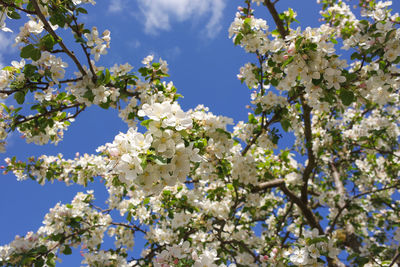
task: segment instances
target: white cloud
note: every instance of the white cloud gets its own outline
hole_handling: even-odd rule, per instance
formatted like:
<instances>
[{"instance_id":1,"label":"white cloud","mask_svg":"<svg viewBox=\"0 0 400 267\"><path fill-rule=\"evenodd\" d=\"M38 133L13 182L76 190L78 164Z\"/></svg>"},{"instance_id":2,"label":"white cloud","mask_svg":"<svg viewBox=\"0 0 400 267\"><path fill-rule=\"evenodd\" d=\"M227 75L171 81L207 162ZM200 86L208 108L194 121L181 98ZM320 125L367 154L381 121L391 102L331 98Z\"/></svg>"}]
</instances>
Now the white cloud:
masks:
<instances>
[{"instance_id":1,"label":"white cloud","mask_svg":"<svg viewBox=\"0 0 400 267\"><path fill-rule=\"evenodd\" d=\"M174 47L167 49L165 55L166 53L166 59L171 60L175 59L181 55L181 50L178 46L174 46Z\"/></svg>"},{"instance_id":2,"label":"white cloud","mask_svg":"<svg viewBox=\"0 0 400 267\"><path fill-rule=\"evenodd\" d=\"M111 13L117 13L122 11L124 6L124 3L120 0L112 0L114 1L110 1L110 3L108 7L108 11Z\"/></svg>"},{"instance_id":3,"label":"white cloud","mask_svg":"<svg viewBox=\"0 0 400 267\"><path fill-rule=\"evenodd\" d=\"M3 68L4 66L4 61L3 63L4 57L3 59L3 54L9 52L10 48L10 44L11 45L13 41L11 37L11 34L7 34L2 32L0 32L0 68Z\"/></svg>"},{"instance_id":4,"label":"white cloud","mask_svg":"<svg viewBox=\"0 0 400 267\"><path fill-rule=\"evenodd\" d=\"M10 38L11 36L10 34L6 34L2 32L0 32L0 52L5 52L9 47L12 43L13 40Z\"/></svg>"},{"instance_id":5,"label":"white cloud","mask_svg":"<svg viewBox=\"0 0 400 267\"><path fill-rule=\"evenodd\" d=\"M141 42L138 40L133 40L129 42L128 41L128 46L131 48L135 49L140 47L141 46Z\"/></svg>"},{"instance_id":6,"label":"white cloud","mask_svg":"<svg viewBox=\"0 0 400 267\"><path fill-rule=\"evenodd\" d=\"M208 21L204 29L208 37L214 37L222 28L220 24L225 6L225 0L138 0L139 8L144 17L145 31L150 34L155 34L161 30L171 30L171 21L175 20L179 22L183 22L188 20L197 19L209 16Z\"/></svg>"}]
</instances>

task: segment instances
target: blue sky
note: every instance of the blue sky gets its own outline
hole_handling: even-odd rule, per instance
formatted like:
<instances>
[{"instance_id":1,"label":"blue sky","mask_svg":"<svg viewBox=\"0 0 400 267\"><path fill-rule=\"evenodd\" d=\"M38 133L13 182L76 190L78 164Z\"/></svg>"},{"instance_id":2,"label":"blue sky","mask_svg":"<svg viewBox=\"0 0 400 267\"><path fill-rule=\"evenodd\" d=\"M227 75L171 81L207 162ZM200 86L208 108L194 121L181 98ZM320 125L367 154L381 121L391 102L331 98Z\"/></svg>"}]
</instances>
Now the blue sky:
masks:
<instances>
[{"instance_id":1,"label":"blue sky","mask_svg":"<svg viewBox=\"0 0 400 267\"><path fill-rule=\"evenodd\" d=\"M96 6L88 8L89 14L82 18L87 27L97 26L100 32L108 28L111 32L111 48L106 56L102 57L100 64L110 67L116 63L122 64L128 62L137 70L141 65L141 60L149 54L154 54L156 58L160 57L168 61L171 76L168 80L173 81L178 90L184 97L180 102L184 111L199 104L207 105L213 113L230 117L236 122L247 119L246 105L250 102L250 90L236 78L240 68L248 61L256 61L252 55L247 55L240 47L235 47L228 37L228 28L235 15L237 8L244 1L212 0L117 0L110 1L98 0ZM57 202L67 203L71 201L76 192L86 190L77 186L67 187L63 184L57 183L41 186L31 181L17 182L13 175L2 175L0 179L0 244L9 243L17 234L23 235L28 231L36 231L40 226L44 216ZM32 155L63 153L67 158L74 156L75 152L86 153L94 153L97 147L107 142L111 142L116 134L127 131L127 126L119 119L116 111L92 107L80 115L65 134L65 139L57 146L51 145L39 146L27 144L15 133L10 138L6 153L0 156L0 160L14 155L23 160ZM303 29L307 26L317 27L319 18L318 7L315 0L281 0L277 5L279 12L291 7L298 12L298 18ZM11 47L13 34L0 33L0 64L5 65L18 58L18 50ZM82 258L78 252L64 260L60 266L78 266ZM256 15L267 19L271 29L275 28L267 8L257 10ZM105 192L100 185L93 185L99 202L104 202ZM394 10L400 10L400 4L395 0ZM7 22L8 27L14 25Z\"/></svg>"}]
</instances>

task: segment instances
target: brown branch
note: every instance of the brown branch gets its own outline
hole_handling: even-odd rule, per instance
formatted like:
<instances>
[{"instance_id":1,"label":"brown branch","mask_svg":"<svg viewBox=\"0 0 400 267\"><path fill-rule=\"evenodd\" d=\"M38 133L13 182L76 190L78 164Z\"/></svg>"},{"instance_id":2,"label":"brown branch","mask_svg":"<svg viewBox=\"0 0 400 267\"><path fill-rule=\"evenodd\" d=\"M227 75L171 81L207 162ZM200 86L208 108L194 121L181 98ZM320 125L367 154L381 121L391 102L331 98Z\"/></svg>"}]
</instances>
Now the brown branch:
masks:
<instances>
[{"instance_id":1,"label":"brown branch","mask_svg":"<svg viewBox=\"0 0 400 267\"><path fill-rule=\"evenodd\" d=\"M276 235L279 235L280 230L281 232L282 227L286 221L287 216L289 215L292 210L293 206L294 206L293 202L290 202L290 206L289 207L282 218L279 221L276 231ZM290 231L287 231L284 237L281 241L281 247L283 247L283 246L290 234Z\"/></svg>"},{"instance_id":2,"label":"brown branch","mask_svg":"<svg viewBox=\"0 0 400 267\"><path fill-rule=\"evenodd\" d=\"M301 198L304 203L307 203L308 193L308 181L313 171L316 166L316 161L314 153L312 148L313 146L312 141L312 137L311 114L311 108L305 101L304 97L300 95L301 103L303 108L304 130L306 145L307 152L308 158L308 162L303 174L302 181L303 179L303 185L301 191Z\"/></svg>"},{"instance_id":3,"label":"brown branch","mask_svg":"<svg viewBox=\"0 0 400 267\"><path fill-rule=\"evenodd\" d=\"M134 232L138 231L139 232L144 233L142 234L147 234L147 232L139 227L140 226L134 225L132 225L124 223L115 222L111 222L110 224L116 226L120 226L125 227L130 229Z\"/></svg>"},{"instance_id":4,"label":"brown branch","mask_svg":"<svg viewBox=\"0 0 400 267\"><path fill-rule=\"evenodd\" d=\"M328 233L332 233L337 222L340 216L345 209L350 205L352 201L365 195L371 194L387 190L395 188L400 188L400 183L397 183L397 184L379 189L367 191L356 195L352 197L353 198L347 200L345 205L344 205L339 209L338 213L335 217L330 227L327 232Z\"/></svg>"},{"instance_id":5,"label":"brown branch","mask_svg":"<svg viewBox=\"0 0 400 267\"><path fill-rule=\"evenodd\" d=\"M82 77L77 77L79 78L72 79L68 79L60 81L59 82L59 83L63 83L76 82L82 80Z\"/></svg>"},{"instance_id":6,"label":"brown branch","mask_svg":"<svg viewBox=\"0 0 400 267\"><path fill-rule=\"evenodd\" d=\"M398 251L391 262L389 266L390 267L392 267L400 258L400 248L398 248Z\"/></svg>"},{"instance_id":7,"label":"brown branch","mask_svg":"<svg viewBox=\"0 0 400 267\"><path fill-rule=\"evenodd\" d=\"M6 7L11 7L21 11L25 13L33 15L36 14L35 12L22 8L12 3L7 3L2 0L0 0L0 4Z\"/></svg>"},{"instance_id":8,"label":"brown branch","mask_svg":"<svg viewBox=\"0 0 400 267\"><path fill-rule=\"evenodd\" d=\"M25 117L21 120L16 122L14 126L20 125L20 124L43 117L44 117L53 113L56 112L71 108L77 107L77 108L82 105L81 103L77 103L69 106L62 106L58 108L54 109L52 109L43 113L41 113L35 116L29 117ZM68 118L73 118L82 111L85 107L84 105L83 108L81 110L77 111L75 115Z\"/></svg>"},{"instance_id":9,"label":"brown branch","mask_svg":"<svg viewBox=\"0 0 400 267\"><path fill-rule=\"evenodd\" d=\"M312 211L308 208L306 204L302 202L302 200L293 193L283 184L280 188L290 199L293 202L299 207L306 219L309 225L313 228L319 229L318 230L320 235L325 235L325 234L322 228L317 219L314 215ZM332 267L336 266L332 258L328 257L327 256L328 266Z\"/></svg>"},{"instance_id":10,"label":"brown branch","mask_svg":"<svg viewBox=\"0 0 400 267\"><path fill-rule=\"evenodd\" d=\"M324 235L324 232L317 219L314 215L313 213L303 201L287 188L285 184L283 184L278 187L289 197L289 199L293 202L299 207L306 219L309 225L313 228L319 229L318 230L320 235Z\"/></svg>"},{"instance_id":11,"label":"brown branch","mask_svg":"<svg viewBox=\"0 0 400 267\"><path fill-rule=\"evenodd\" d=\"M347 195L346 192L345 188L341 180L340 179L340 175L334 163L332 161L330 164L335 185L336 185L338 192L340 195L345 196Z\"/></svg>"},{"instance_id":12,"label":"brown branch","mask_svg":"<svg viewBox=\"0 0 400 267\"><path fill-rule=\"evenodd\" d=\"M256 134L246 146L240 155L245 156L246 154L253 144L255 144L255 143L260 136L272 123L276 122L279 117L279 115L278 114L274 114L274 115L270 120L266 122L264 126L259 133Z\"/></svg>"},{"instance_id":13,"label":"brown branch","mask_svg":"<svg viewBox=\"0 0 400 267\"><path fill-rule=\"evenodd\" d=\"M76 110L75 114L74 114L71 116L69 116L61 120L62 121L64 121L76 118L78 115L86 109L86 105L83 105L83 106L80 110L78 105L76 108Z\"/></svg>"},{"instance_id":14,"label":"brown branch","mask_svg":"<svg viewBox=\"0 0 400 267\"><path fill-rule=\"evenodd\" d=\"M13 89L15 90L0 90L0 91L1 94L5 94L10 95L20 90L16 89Z\"/></svg>"},{"instance_id":15,"label":"brown branch","mask_svg":"<svg viewBox=\"0 0 400 267\"><path fill-rule=\"evenodd\" d=\"M284 180L282 179L276 179L274 180L262 183L258 185L252 189L252 193L254 193L265 190L266 189L277 187L279 187L285 184Z\"/></svg>"},{"instance_id":16,"label":"brown branch","mask_svg":"<svg viewBox=\"0 0 400 267\"><path fill-rule=\"evenodd\" d=\"M73 52L72 52L66 47L61 38L56 34L43 14L41 13L40 8L37 2L37 0L31 0L31 2L35 10L37 15L42 22L46 30L57 42L68 56L72 59L79 70L81 72L82 76L86 76L86 72L83 68L79 61L76 57Z\"/></svg>"},{"instance_id":17,"label":"brown branch","mask_svg":"<svg viewBox=\"0 0 400 267\"><path fill-rule=\"evenodd\" d=\"M291 201L297 205L305 217L309 225L313 228L319 229L318 230L320 235L324 235L325 234L323 230L313 213L307 205L305 201L304 203L301 198L297 197L294 193L287 188L283 179L277 179L275 180L269 181L261 184L253 189L252 192L258 192L267 189L277 187L279 187Z\"/></svg>"},{"instance_id":18,"label":"brown branch","mask_svg":"<svg viewBox=\"0 0 400 267\"><path fill-rule=\"evenodd\" d=\"M283 38L284 40L288 33L284 26L283 22L279 17L279 15L275 7L275 5L277 1L272 2L269 0L265 0L264 3L267 7L269 11L272 16L275 23L282 38Z\"/></svg>"},{"instance_id":19,"label":"brown branch","mask_svg":"<svg viewBox=\"0 0 400 267\"><path fill-rule=\"evenodd\" d=\"M255 263L260 261L259 257L243 242L245 241L239 240L232 240L228 241L224 240L222 238L217 240L221 242L221 244L225 246L226 245L228 245L234 248L234 244L238 246L244 250L253 257ZM227 249L224 250L226 251L234 257L231 252Z\"/></svg>"},{"instance_id":20,"label":"brown branch","mask_svg":"<svg viewBox=\"0 0 400 267\"><path fill-rule=\"evenodd\" d=\"M92 63L91 61L90 54L87 49L88 47L86 46L82 43L80 43L82 49L85 55L91 72L93 77L93 82L95 83L97 79L97 76ZM82 32L79 31L79 26L77 20L75 16L72 17L72 18L75 25L76 26L74 26L69 23L68 24L68 25L72 30L74 32L78 35L77 36L82 38Z\"/></svg>"}]
</instances>

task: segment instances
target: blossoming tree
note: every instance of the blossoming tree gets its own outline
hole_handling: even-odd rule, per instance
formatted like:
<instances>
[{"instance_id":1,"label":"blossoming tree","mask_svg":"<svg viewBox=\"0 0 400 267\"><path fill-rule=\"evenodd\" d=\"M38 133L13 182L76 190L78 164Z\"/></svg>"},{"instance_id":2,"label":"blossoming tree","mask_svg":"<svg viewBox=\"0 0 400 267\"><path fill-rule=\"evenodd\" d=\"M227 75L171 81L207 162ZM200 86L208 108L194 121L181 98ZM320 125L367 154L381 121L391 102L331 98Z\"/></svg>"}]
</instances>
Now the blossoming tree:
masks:
<instances>
[{"instance_id":1,"label":"blossoming tree","mask_svg":"<svg viewBox=\"0 0 400 267\"><path fill-rule=\"evenodd\" d=\"M291 28L297 14L291 9L279 13L275 6L277 0L245 0L229 29L229 34L235 44L254 56L254 62L246 63L240 70L239 79L253 90L248 121L236 124L230 132L231 119L213 114L202 105L188 111L182 110L178 102L180 96L171 82L165 82L168 70L166 62L147 56L136 74L130 65L97 66L99 58L107 53L111 32L87 28L79 19L80 14L86 13L85 4L95 4L94 0L0 0L0 26L3 31L11 31L5 26L8 20L23 20L20 14L29 14L15 40L22 59L0 70L0 97L6 101L0 105L0 136L3 149L9 132L18 131L30 142L40 144L60 142L69 123L90 105L118 109L120 117L131 127L126 133L118 134L112 142L98 148L97 154L64 159L62 155L33 157L25 162L15 158L7 159L6 172L13 172L19 180L32 179L41 184L55 180L84 186L102 179L109 195L104 207L93 205L94 192L78 193L70 204L58 204L45 216L42 227L0 247L0 266L54 266L61 254L71 254L71 247L81 249L84 257L82 264L94 266L397 266L400 262L400 201L399 99L400 79L400 16L390 12L390 2L359 0L355 8L340 0L321 0L322 25L317 28ZM137 233L143 234L147 242L139 259L129 256ZM264 19L254 17L253 9L265 6L276 25L269 27ZM289 148L280 146L283 133L295 136L295 144ZM76 42L74 46L64 41L62 28L69 30ZM115 239L114 247L105 247L103 241L105 234ZM338 56L348 49L349 58ZM141 124L146 131L138 131L137 123Z\"/></svg>"}]
</instances>

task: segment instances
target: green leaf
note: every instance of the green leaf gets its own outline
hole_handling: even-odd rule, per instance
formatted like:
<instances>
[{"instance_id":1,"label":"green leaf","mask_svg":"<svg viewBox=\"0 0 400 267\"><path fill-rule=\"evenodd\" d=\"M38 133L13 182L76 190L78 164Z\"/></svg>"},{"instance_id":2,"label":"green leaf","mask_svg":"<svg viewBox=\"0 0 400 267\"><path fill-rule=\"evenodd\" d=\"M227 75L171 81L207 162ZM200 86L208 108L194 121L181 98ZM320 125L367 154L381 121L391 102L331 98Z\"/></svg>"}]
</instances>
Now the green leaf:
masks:
<instances>
[{"instance_id":1,"label":"green leaf","mask_svg":"<svg viewBox=\"0 0 400 267\"><path fill-rule=\"evenodd\" d=\"M355 52L351 55L351 60L358 59L362 59L362 57L359 53Z\"/></svg>"},{"instance_id":2,"label":"green leaf","mask_svg":"<svg viewBox=\"0 0 400 267\"><path fill-rule=\"evenodd\" d=\"M321 84L321 83L323 79L321 78L319 79L312 79L312 83L315 85L317 85Z\"/></svg>"},{"instance_id":3,"label":"green leaf","mask_svg":"<svg viewBox=\"0 0 400 267\"><path fill-rule=\"evenodd\" d=\"M105 70L105 75L104 84L107 84L111 81L111 77L110 73L108 69Z\"/></svg>"},{"instance_id":4,"label":"green leaf","mask_svg":"<svg viewBox=\"0 0 400 267\"><path fill-rule=\"evenodd\" d=\"M104 102L106 103L100 103L99 106L104 109L108 109L110 107L110 103L108 102Z\"/></svg>"},{"instance_id":5,"label":"green leaf","mask_svg":"<svg viewBox=\"0 0 400 267\"><path fill-rule=\"evenodd\" d=\"M228 190L233 191L234 190L234 186L231 184L227 184L227 186Z\"/></svg>"},{"instance_id":6,"label":"green leaf","mask_svg":"<svg viewBox=\"0 0 400 267\"><path fill-rule=\"evenodd\" d=\"M126 216L127 221L131 221L132 217L132 213L130 212L128 212L127 217Z\"/></svg>"},{"instance_id":7,"label":"green leaf","mask_svg":"<svg viewBox=\"0 0 400 267\"><path fill-rule=\"evenodd\" d=\"M61 27L62 29L65 25L66 21L66 19L63 13L59 11L54 12L50 18L50 22L54 25L57 25Z\"/></svg>"},{"instance_id":8,"label":"green leaf","mask_svg":"<svg viewBox=\"0 0 400 267\"><path fill-rule=\"evenodd\" d=\"M304 38L302 37L300 37L300 38L296 40L295 45L297 51L300 47L300 45L301 45Z\"/></svg>"},{"instance_id":9,"label":"green leaf","mask_svg":"<svg viewBox=\"0 0 400 267\"><path fill-rule=\"evenodd\" d=\"M34 267L40 267L44 266L44 260L41 258L39 258L35 260Z\"/></svg>"},{"instance_id":10,"label":"green leaf","mask_svg":"<svg viewBox=\"0 0 400 267\"><path fill-rule=\"evenodd\" d=\"M144 77L148 75L149 71L147 68L143 67L140 67L142 68L138 68L140 69L138 70L140 74Z\"/></svg>"},{"instance_id":11,"label":"green leaf","mask_svg":"<svg viewBox=\"0 0 400 267\"><path fill-rule=\"evenodd\" d=\"M0 103L1 106L5 109L7 113L10 113L11 110L10 109L8 106L2 103Z\"/></svg>"},{"instance_id":12,"label":"green leaf","mask_svg":"<svg viewBox=\"0 0 400 267\"><path fill-rule=\"evenodd\" d=\"M22 105L24 103L25 99L25 92L21 91L19 91L15 93L14 96L14 97L18 104Z\"/></svg>"},{"instance_id":13,"label":"green leaf","mask_svg":"<svg viewBox=\"0 0 400 267\"><path fill-rule=\"evenodd\" d=\"M31 55L30 58L35 61L39 60L41 57L41 51L38 49L34 49L36 50L33 50Z\"/></svg>"},{"instance_id":14,"label":"green leaf","mask_svg":"<svg viewBox=\"0 0 400 267\"><path fill-rule=\"evenodd\" d=\"M346 78L347 82L351 82L357 79L358 77L359 76L355 73L348 73L350 74L346 75Z\"/></svg>"},{"instance_id":15,"label":"green leaf","mask_svg":"<svg viewBox=\"0 0 400 267\"><path fill-rule=\"evenodd\" d=\"M14 19L19 19L21 18L20 14L14 11L8 13L9 18Z\"/></svg>"},{"instance_id":16,"label":"green leaf","mask_svg":"<svg viewBox=\"0 0 400 267\"><path fill-rule=\"evenodd\" d=\"M141 125L147 128L148 128L151 121L154 121L150 119L146 120L145 120L141 122Z\"/></svg>"},{"instance_id":17,"label":"green leaf","mask_svg":"<svg viewBox=\"0 0 400 267\"><path fill-rule=\"evenodd\" d=\"M274 78L271 79L271 84L275 87L279 85L279 80L278 80Z\"/></svg>"},{"instance_id":18,"label":"green leaf","mask_svg":"<svg viewBox=\"0 0 400 267\"><path fill-rule=\"evenodd\" d=\"M250 113L248 116L249 123L252 124L258 124L258 121L253 114Z\"/></svg>"},{"instance_id":19,"label":"green leaf","mask_svg":"<svg viewBox=\"0 0 400 267\"><path fill-rule=\"evenodd\" d=\"M75 40L77 43L82 43L83 44L87 42L81 37L77 36L76 35Z\"/></svg>"},{"instance_id":20,"label":"green leaf","mask_svg":"<svg viewBox=\"0 0 400 267\"><path fill-rule=\"evenodd\" d=\"M46 261L47 265L50 267L55 267L56 265L55 261L53 260L55 259L50 259Z\"/></svg>"},{"instance_id":21,"label":"green leaf","mask_svg":"<svg viewBox=\"0 0 400 267\"><path fill-rule=\"evenodd\" d=\"M21 51L20 56L23 58L30 58L30 56L33 50L35 49L33 45L31 44L29 44L29 45L22 48Z\"/></svg>"},{"instance_id":22,"label":"green leaf","mask_svg":"<svg viewBox=\"0 0 400 267\"><path fill-rule=\"evenodd\" d=\"M231 134L228 132L221 128L217 128L216 131L217 132L218 132L225 135L230 139L231 138Z\"/></svg>"},{"instance_id":23,"label":"green leaf","mask_svg":"<svg viewBox=\"0 0 400 267\"><path fill-rule=\"evenodd\" d=\"M152 63L152 67L155 69L158 69L161 65L161 64L157 62L153 62L155 63Z\"/></svg>"},{"instance_id":24,"label":"green leaf","mask_svg":"<svg viewBox=\"0 0 400 267\"><path fill-rule=\"evenodd\" d=\"M26 77L30 77L33 76L37 69L37 67L33 65L29 64L27 64L24 69L23 72L24 73Z\"/></svg>"},{"instance_id":25,"label":"green leaf","mask_svg":"<svg viewBox=\"0 0 400 267\"><path fill-rule=\"evenodd\" d=\"M6 66L2 69L10 72L12 72L16 70L14 67L10 66Z\"/></svg>"},{"instance_id":26,"label":"green leaf","mask_svg":"<svg viewBox=\"0 0 400 267\"><path fill-rule=\"evenodd\" d=\"M286 66L291 63L294 59L294 57L292 56L290 57L283 63L282 68Z\"/></svg>"},{"instance_id":27,"label":"green leaf","mask_svg":"<svg viewBox=\"0 0 400 267\"><path fill-rule=\"evenodd\" d=\"M244 36L240 33L238 34L237 35L234 40L234 44L237 45L239 45L240 44L242 39L243 39Z\"/></svg>"},{"instance_id":28,"label":"green leaf","mask_svg":"<svg viewBox=\"0 0 400 267\"><path fill-rule=\"evenodd\" d=\"M31 43L30 45L23 47L21 50L20 56L23 58L30 58L35 61L41 58L41 54L40 50L35 48Z\"/></svg>"},{"instance_id":29,"label":"green leaf","mask_svg":"<svg viewBox=\"0 0 400 267\"><path fill-rule=\"evenodd\" d=\"M256 115L261 114L263 110L262 106L260 106L262 105L258 103L256 108L254 112Z\"/></svg>"},{"instance_id":30,"label":"green leaf","mask_svg":"<svg viewBox=\"0 0 400 267\"><path fill-rule=\"evenodd\" d=\"M274 29L271 33L271 35L276 36L280 34L279 30L278 29Z\"/></svg>"},{"instance_id":31,"label":"green leaf","mask_svg":"<svg viewBox=\"0 0 400 267\"><path fill-rule=\"evenodd\" d=\"M77 15L78 13L87 14L88 14L87 10L81 7L77 8L76 11Z\"/></svg>"},{"instance_id":32,"label":"green leaf","mask_svg":"<svg viewBox=\"0 0 400 267\"><path fill-rule=\"evenodd\" d=\"M40 253L40 254L48 252L47 251L47 247L43 245L39 245L41 246L32 249L31 252L36 253Z\"/></svg>"},{"instance_id":33,"label":"green leaf","mask_svg":"<svg viewBox=\"0 0 400 267\"><path fill-rule=\"evenodd\" d=\"M167 163L167 159L166 159L161 156L158 156L154 155L150 157L153 159L154 163L156 163L158 165L166 165Z\"/></svg>"},{"instance_id":34,"label":"green leaf","mask_svg":"<svg viewBox=\"0 0 400 267\"><path fill-rule=\"evenodd\" d=\"M40 42L41 42L42 46L43 46L47 49L46 50L50 51L54 48L53 47L56 43L55 39L49 34L46 35L42 38Z\"/></svg>"},{"instance_id":35,"label":"green leaf","mask_svg":"<svg viewBox=\"0 0 400 267\"><path fill-rule=\"evenodd\" d=\"M88 89L83 96L84 97L91 101L95 100L94 99L94 95L93 92L89 89Z\"/></svg>"},{"instance_id":36,"label":"green leaf","mask_svg":"<svg viewBox=\"0 0 400 267\"><path fill-rule=\"evenodd\" d=\"M72 251L70 247L68 246L66 246L63 251L63 254L67 255L71 255L72 253Z\"/></svg>"},{"instance_id":37,"label":"green leaf","mask_svg":"<svg viewBox=\"0 0 400 267\"><path fill-rule=\"evenodd\" d=\"M288 132L289 129L291 125L290 121L286 119L282 119L280 122L283 130L286 132Z\"/></svg>"},{"instance_id":38,"label":"green leaf","mask_svg":"<svg viewBox=\"0 0 400 267\"><path fill-rule=\"evenodd\" d=\"M354 93L348 90L342 90L340 93L340 98L342 102L345 106L349 106L351 103L355 101L355 98Z\"/></svg>"}]
</instances>

